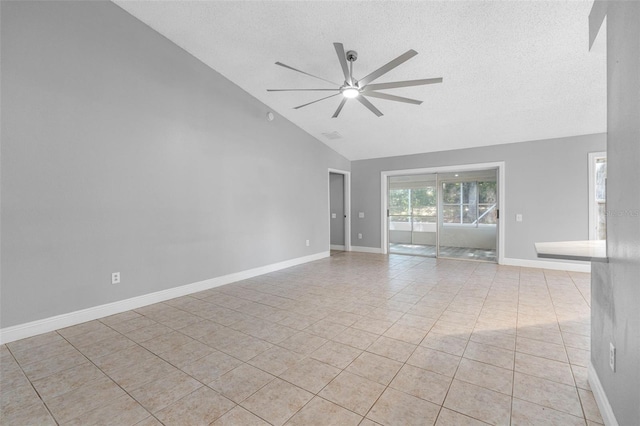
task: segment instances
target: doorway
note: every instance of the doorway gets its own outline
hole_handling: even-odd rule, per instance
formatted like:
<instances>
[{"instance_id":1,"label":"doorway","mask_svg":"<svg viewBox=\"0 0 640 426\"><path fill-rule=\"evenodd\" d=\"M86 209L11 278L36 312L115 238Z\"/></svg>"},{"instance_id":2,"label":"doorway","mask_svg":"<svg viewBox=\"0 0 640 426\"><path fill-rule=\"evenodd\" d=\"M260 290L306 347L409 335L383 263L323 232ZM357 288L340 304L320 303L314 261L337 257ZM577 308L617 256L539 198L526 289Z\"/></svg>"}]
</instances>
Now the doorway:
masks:
<instances>
[{"instance_id":1,"label":"doorway","mask_svg":"<svg viewBox=\"0 0 640 426\"><path fill-rule=\"evenodd\" d=\"M329 169L329 224L330 254L332 255L346 251L350 251L350 172L344 171Z\"/></svg>"},{"instance_id":2,"label":"doorway","mask_svg":"<svg viewBox=\"0 0 640 426\"><path fill-rule=\"evenodd\" d=\"M501 262L504 240L499 221L500 207L504 200L504 164L500 162L437 168L382 172L383 224L383 252L387 253L493 262Z\"/></svg>"}]
</instances>

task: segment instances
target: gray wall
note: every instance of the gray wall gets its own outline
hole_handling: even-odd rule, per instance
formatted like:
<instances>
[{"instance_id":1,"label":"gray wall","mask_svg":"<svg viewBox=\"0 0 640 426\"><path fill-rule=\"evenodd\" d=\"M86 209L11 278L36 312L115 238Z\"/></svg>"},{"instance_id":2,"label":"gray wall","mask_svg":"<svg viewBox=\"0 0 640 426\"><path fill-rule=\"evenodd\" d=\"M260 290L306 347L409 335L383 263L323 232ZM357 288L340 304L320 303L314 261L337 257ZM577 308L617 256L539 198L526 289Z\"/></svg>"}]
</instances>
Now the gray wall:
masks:
<instances>
[{"instance_id":1,"label":"gray wall","mask_svg":"<svg viewBox=\"0 0 640 426\"><path fill-rule=\"evenodd\" d=\"M272 123L264 118L269 108L110 2L1 2L2 105L1 189L2 193L1 326L6 327L329 250L327 168L349 170L351 163L278 115ZM110 273L120 271L122 284L110 285Z\"/></svg>"},{"instance_id":2,"label":"gray wall","mask_svg":"<svg viewBox=\"0 0 640 426\"><path fill-rule=\"evenodd\" d=\"M357 161L352 162L352 211L356 212L352 218L352 235L363 234L362 240L358 240L358 246L381 248L381 179L380 172L385 171L505 161L506 196L504 210L500 212L505 238L505 258L536 259L534 241L588 240L588 152L603 151L606 146L606 134L589 135L449 151ZM523 214L523 222L515 222L516 213ZM365 218L358 218L357 212L365 212Z\"/></svg>"},{"instance_id":3,"label":"gray wall","mask_svg":"<svg viewBox=\"0 0 640 426\"><path fill-rule=\"evenodd\" d=\"M593 263L592 276L591 361L620 425L640 425L640 24L640 2L608 2L606 35L607 39L608 117L607 168L607 234L608 264ZM616 347L616 371L612 372L609 367L609 342Z\"/></svg>"},{"instance_id":4,"label":"gray wall","mask_svg":"<svg viewBox=\"0 0 640 426\"><path fill-rule=\"evenodd\" d=\"M336 218L330 218L330 239L331 245L345 245L345 239L344 196L344 175L335 173L330 173L330 211L332 215L335 214Z\"/></svg>"}]
</instances>

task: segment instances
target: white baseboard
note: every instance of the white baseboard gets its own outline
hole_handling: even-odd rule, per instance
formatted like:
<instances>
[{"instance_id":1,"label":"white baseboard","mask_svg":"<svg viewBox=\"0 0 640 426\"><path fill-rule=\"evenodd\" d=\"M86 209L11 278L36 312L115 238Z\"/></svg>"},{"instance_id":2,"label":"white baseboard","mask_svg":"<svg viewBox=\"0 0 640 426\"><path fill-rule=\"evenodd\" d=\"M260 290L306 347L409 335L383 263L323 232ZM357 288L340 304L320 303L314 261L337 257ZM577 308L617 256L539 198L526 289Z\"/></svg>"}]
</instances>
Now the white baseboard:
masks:
<instances>
[{"instance_id":1,"label":"white baseboard","mask_svg":"<svg viewBox=\"0 0 640 426\"><path fill-rule=\"evenodd\" d=\"M345 246L343 245L332 245L334 244L330 245L330 249L333 250L340 250L344 251L345 250Z\"/></svg>"},{"instance_id":2,"label":"white baseboard","mask_svg":"<svg viewBox=\"0 0 640 426\"><path fill-rule=\"evenodd\" d=\"M276 271L309 262L329 257L330 252L326 251L311 255L263 266L177 287L127 299L34 321L27 323L0 329L0 344L2 344L48 332L104 317L201 291Z\"/></svg>"},{"instance_id":3,"label":"white baseboard","mask_svg":"<svg viewBox=\"0 0 640 426\"><path fill-rule=\"evenodd\" d=\"M592 363L590 361L588 369L588 381L599 409L605 425L608 426L618 426L618 423L616 419L611 406L605 393L596 371Z\"/></svg>"},{"instance_id":4,"label":"white baseboard","mask_svg":"<svg viewBox=\"0 0 640 426\"><path fill-rule=\"evenodd\" d=\"M560 262L524 259L508 258L503 258L500 264L504 265L525 267L542 269L559 270L577 272L582 272L591 273L591 262L583 263Z\"/></svg>"},{"instance_id":5,"label":"white baseboard","mask_svg":"<svg viewBox=\"0 0 640 426\"><path fill-rule=\"evenodd\" d=\"M370 253L381 254L383 249L379 248L369 247L359 246L355 246L351 245L351 251L356 252Z\"/></svg>"}]
</instances>

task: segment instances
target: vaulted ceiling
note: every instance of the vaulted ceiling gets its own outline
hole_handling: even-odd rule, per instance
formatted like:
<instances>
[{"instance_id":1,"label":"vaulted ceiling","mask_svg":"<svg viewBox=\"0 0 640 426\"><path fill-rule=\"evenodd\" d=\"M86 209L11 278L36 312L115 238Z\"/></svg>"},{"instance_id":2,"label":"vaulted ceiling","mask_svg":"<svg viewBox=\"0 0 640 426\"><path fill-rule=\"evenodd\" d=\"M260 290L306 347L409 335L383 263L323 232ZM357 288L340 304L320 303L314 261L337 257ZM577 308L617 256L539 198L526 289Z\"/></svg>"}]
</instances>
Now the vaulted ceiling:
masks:
<instances>
[{"instance_id":1,"label":"vaulted ceiling","mask_svg":"<svg viewBox=\"0 0 640 426\"><path fill-rule=\"evenodd\" d=\"M606 47L600 36L592 50L588 51L588 15L593 1L255 1L116 1L118 5L232 81L276 112L351 160L446 150L604 132L606 128ZM330 84L275 65L277 61L338 83L344 79L332 42L342 42L346 50L357 50L358 58L354 65L354 77L360 78L410 49L416 50L418 55L379 78L377 82L443 77L443 83L408 88L390 89L384 92L425 101L421 106L369 98L384 115L378 118L357 101L349 100L338 118L331 118L340 101L340 95L296 110L292 108L327 95L323 92L266 92L273 88L331 88Z\"/></svg>"}]
</instances>

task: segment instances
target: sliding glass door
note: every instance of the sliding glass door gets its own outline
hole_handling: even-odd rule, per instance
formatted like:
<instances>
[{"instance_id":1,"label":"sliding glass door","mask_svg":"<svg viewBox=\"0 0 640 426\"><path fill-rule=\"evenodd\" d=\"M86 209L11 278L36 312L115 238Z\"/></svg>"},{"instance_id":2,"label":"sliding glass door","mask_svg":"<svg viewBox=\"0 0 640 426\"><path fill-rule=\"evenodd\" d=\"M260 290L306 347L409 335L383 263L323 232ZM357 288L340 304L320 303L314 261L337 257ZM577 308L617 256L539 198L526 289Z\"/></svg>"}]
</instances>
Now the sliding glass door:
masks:
<instances>
[{"instance_id":1,"label":"sliding glass door","mask_svg":"<svg viewBox=\"0 0 640 426\"><path fill-rule=\"evenodd\" d=\"M497 169L462 172L398 176L390 176L388 182L387 209L389 253L489 261L496 262L498 206Z\"/></svg>"}]
</instances>

